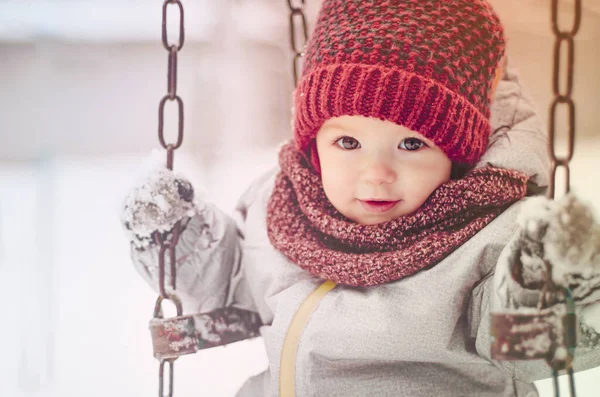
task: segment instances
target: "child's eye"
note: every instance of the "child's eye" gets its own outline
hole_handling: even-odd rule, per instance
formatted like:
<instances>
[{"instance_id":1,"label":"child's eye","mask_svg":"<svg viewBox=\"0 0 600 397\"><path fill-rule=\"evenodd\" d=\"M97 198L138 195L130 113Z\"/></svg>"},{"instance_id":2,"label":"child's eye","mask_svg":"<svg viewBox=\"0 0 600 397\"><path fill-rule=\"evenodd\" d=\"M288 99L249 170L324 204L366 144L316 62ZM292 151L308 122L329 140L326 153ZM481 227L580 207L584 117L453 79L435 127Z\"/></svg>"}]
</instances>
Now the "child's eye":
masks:
<instances>
[{"instance_id":1,"label":"child's eye","mask_svg":"<svg viewBox=\"0 0 600 397\"><path fill-rule=\"evenodd\" d=\"M417 138L406 138L400 143L399 147L402 149L406 150L413 151L417 150L426 145L424 142Z\"/></svg>"},{"instance_id":2,"label":"child's eye","mask_svg":"<svg viewBox=\"0 0 600 397\"><path fill-rule=\"evenodd\" d=\"M357 148L360 147L360 143L355 139L350 137L341 137L335 141L336 144L342 148L348 150L352 150Z\"/></svg>"}]
</instances>

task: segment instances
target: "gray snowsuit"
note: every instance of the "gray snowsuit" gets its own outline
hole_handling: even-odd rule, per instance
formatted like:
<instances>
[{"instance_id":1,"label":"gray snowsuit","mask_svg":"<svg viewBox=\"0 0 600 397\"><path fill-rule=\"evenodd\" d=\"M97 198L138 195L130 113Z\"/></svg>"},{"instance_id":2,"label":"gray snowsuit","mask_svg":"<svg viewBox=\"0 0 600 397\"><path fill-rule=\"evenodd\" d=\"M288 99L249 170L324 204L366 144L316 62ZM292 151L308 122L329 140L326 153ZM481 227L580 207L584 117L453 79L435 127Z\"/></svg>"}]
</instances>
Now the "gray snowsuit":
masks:
<instances>
[{"instance_id":1,"label":"gray snowsuit","mask_svg":"<svg viewBox=\"0 0 600 397\"><path fill-rule=\"evenodd\" d=\"M360 288L330 284L311 275L290 261L272 246L267 235L266 209L278 167L253 182L240 200L231 217L209 203L191 218L180 238L178 250L178 295L182 300L185 313L209 312L229 305L257 313L264 325L259 329L267 350L270 369L248 380L236 396L428 396L529 396L538 396L532 381L552 376L549 367L542 361L494 362L490 357L490 312L501 307L495 286L511 284L506 270L497 265L500 254L517 232L516 218L521 202L514 204L462 246L436 265L405 279L373 287ZM523 94L516 72L509 68L506 77L499 83L492 109L492 126L508 125L492 136L488 150L477 166L491 165L519 170L530 175L530 194L539 193L547 184L548 162L544 130L529 99ZM157 250L156 246L141 250L131 249L135 268L153 288L157 289ZM600 350L580 347L576 351L575 371L600 366Z\"/></svg>"}]
</instances>

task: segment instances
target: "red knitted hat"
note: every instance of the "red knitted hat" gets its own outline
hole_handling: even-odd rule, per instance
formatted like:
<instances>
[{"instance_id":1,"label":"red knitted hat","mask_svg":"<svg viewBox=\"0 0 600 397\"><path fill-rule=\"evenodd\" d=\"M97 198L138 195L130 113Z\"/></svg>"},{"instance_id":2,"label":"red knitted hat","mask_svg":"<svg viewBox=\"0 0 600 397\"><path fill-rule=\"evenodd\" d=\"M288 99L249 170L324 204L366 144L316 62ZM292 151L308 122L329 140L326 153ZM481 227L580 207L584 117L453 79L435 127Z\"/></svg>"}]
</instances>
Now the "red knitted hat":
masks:
<instances>
[{"instance_id":1,"label":"red knitted hat","mask_svg":"<svg viewBox=\"0 0 600 397\"><path fill-rule=\"evenodd\" d=\"M476 163L486 149L491 128L489 122L490 93L496 69L504 53L505 43L503 28L497 15L485 0L324 0L314 32L308 44L303 72L294 97L294 135L297 147L303 152L309 151L319 129L327 119L344 115L359 115L387 120L416 131L431 140L443 150L452 162L472 165Z\"/></svg>"}]
</instances>

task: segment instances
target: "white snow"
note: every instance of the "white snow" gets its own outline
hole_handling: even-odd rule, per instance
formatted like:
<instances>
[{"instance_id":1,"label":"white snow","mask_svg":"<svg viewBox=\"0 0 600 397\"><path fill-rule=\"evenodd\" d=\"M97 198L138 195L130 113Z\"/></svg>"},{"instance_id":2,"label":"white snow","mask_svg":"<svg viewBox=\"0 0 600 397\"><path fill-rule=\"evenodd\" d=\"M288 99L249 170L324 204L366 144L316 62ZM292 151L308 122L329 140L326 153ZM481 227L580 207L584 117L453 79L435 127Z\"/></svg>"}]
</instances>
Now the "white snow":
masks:
<instances>
[{"instance_id":1,"label":"white snow","mask_svg":"<svg viewBox=\"0 0 600 397\"><path fill-rule=\"evenodd\" d=\"M554 357L556 360L564 360L566 359L568 355L568 350L563 347L558 347L555 352Z\"/></svg>"},{"instance_id":2,"label":"white snow","mask_svg":"<svg viewBox=\"0 0 600 397\"><path fill-rule=\"evenodd\" d=\"M586 324L591 327L597 332L600 333L600 304L592 304L582 308L582 316Z\"/></svg>"},{"instance_id":3,"label":"white snow","mask_svg":"<svg viewBox=\"0 0 600 397\"><path fill-rule=\"evenodd\" d=\"M532 357L536 356L540 353L546 352L550 349L552 342L547 334L539 334L534 338L523 342L523 346L525 347L525 353L527 357Z\"/></svg>"},{"instance_id":4,"label":"white snow","mask_svg":"<svg viewBox=\"0 0 600 397\"><path fill-rule=\"evenodd\" d=\"M133 243L140 248L148 244L149 240L139 238L150 237L154 231L168 231L172 229L177 221L181 220L186 216L191 217L197 213L194 201L188 202L182 199L179 194L176 179L185 181L191 185L191 183L182 177L177 177L175 173L164 167L151 169L139 186L134 184L125 198L121 215L121 222L129 228L126 232Z\"/></svg>"}]
</instances>

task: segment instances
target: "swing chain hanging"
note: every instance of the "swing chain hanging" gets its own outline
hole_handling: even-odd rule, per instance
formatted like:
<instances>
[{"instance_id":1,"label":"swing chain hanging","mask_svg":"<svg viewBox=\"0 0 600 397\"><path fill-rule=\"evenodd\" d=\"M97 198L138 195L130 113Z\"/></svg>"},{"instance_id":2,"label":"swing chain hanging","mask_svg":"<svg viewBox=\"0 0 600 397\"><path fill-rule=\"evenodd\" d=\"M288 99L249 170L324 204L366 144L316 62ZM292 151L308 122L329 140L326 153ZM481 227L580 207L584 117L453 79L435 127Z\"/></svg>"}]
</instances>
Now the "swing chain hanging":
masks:
<instances>
[{"instance_id":1,"label":"swing chain hanging","mask_svg":"<svg viewBox=\"0 0 600 397\"><path fill-rule=\"evenodd\" d=\"M567 370L569 378L570 396L575 397L575 387L572 363L576 342L577 321L575 311L575 305L569 289L558 286L552 280L552 265L545 261L545 281L541 291L536 313L509 312L492 314L491 330L493 341L491 348L491 358L498 360L512 360L545 359L552 369L555 396L559 397L558 373L563 370ZM552 28L555 38L553 58L553 86L554 98L550 107L549 137L548 150L551 161L547 198L554 199L557 179L556 171L559 166L566 168L565 193L569 193L570 183L570 174L569 163L573 157L575 138L575 105L571 96L573 87L574 67L574 38L581 24L581 0L574 0L574 22L570 30L561 30L558 25L559 13L559 0L551 0L551 16ZM555 150L556 138L556 112L559 104L568 105L568 153L563 157L558 156ZM561 71L561 49L564 42L567 46L567 67L565 76L566 84L565 90L561 90L559 82ZM556 297L566 305L565 315L560 315L551 309L551 302L556 301ZM551 341L551 345L547 350L536 347L540 338ZM515 263L512 270L513 276L522 272Z\"/></svg>"},{"instance_id":2,"label":"swing chain hanging","mask_svg":"<svg viewBox=\"0 0 600 397\"><path fill-rule=\"evenodd\" d=\"M547 197L553 199L555 195L558 167L565 167L565 194L570 191L570 171L569 164L573 157L575 140L575 104L571 96L573 87L575 50L574 37L581 26L582 0L574 0L574 21L570 30L561 30L559 26L559 0L552 0L551 7L552 30L555 37L553 60L553 88L554 98L550 107L549 122L549 151L551 159L550 182ZM567 153L564 157L558 156L555 149L556 137L556 116L559 105L567 106L568 114ZM566 89L562 91L560 85L561 65L561 49L565 42L567 47L566 72L565 78L566 82Z\"/></svg>"},{"instance_id":3,"label":"swing chain hanging","mask_svg":"<svg viewBox=\"0 0 600 397\"><path fill-rule=\"evenodd\" d=\"M295 5L293 0L287 0L287 1L290 10L289 23L290 32L289 30L290 44L293 55L292 70L294 81L294 87L296 87L301 73L301 68L300 63L305 54L304 52L309 38L307 19L305 12L305 0L301 0L301 5ZM299 40L298 34L300 34L300 43Z\"/></svg>"},{"instance_id":4,"label":"swing chain hanging","mask_svg":"<svg viewBox=\"0 0 600 397\"><path fill-rule=\"evenodd\" d=\"M165 0L162 9L162 42L164 47L169 51L168 64L167 89L168 93L161 100L159 106L159 116L158 131L159 141L162 147L167 150L167 167L172 170L174 157L174 151L180 147L183 141L184 114L183 107L183 101L177 94L177 60L178 52L182 49L185 40L184 25L184 11L180 0ZM167 143L164 134L164 109L167 100L177 102L178 112L178 133L176 143ZM169 45L168 41L167 26L167 12L169 4L176 4L179 9L180 23L178 44Z\"/></svg>"},{"instance_id":5,"label":"swing chain hanging","mask_svg":"<svg viewBox=\"0 0 600 397\"><path fill-rule=\"evenodd\" d=\"M185 39L183 6L179 0L164 0L162 8L162 42L165 49L169 52L168 59L167 93L161 100L159 104L158 136L160 144L167 152L167 158L166 165L169 170L173 170L174 151L182 145L184 121L183 101L177 94L177 62L178 52L182 49ZM159 276L159 287L160 295L155 303L154 320L163 318L161 305L164 300L169 300L174 303L178 317L182 315L182 304L175 294L167 294L165 283L165 268L166 260L168 256L170 267L170 276L169 283L172 290L176 290L176 246L178 242L181 224L177 222L171 232L165 235L155 231L153 237L159 248L158 264ZM178 108L178 127L177 140L173 143L167 143L164 132L164 109L167 101L175 101ZM175 4L179 9L179 39L177 44L169 44L167 28L167 13L169 4ZM165 359L161 357L159 368L159 397L163 397L165 363L169 364L168 396L173 397L174 362L176 358Z\"/></svg>"},{"instance_id":6,"label":"swing chain hanging","mask_svg":"<svg viewBox=\"0 0 600 397\"><path fill-rule=\"evenodd\" d=\"M571 96L573 88L575 51L574 37L579 30L581 24L582 0L575 0L573 6L574 21L570 30L561 30L559 26L559 0L552 0L551 9L552 30L555 37L553 60L553 88L554 98L550 107L549 136L549 152L551 160L550 180L547 197L554 200L557 178L557 169L561 166L565 168L564 194L569 193L570 189L570 169L569 164L573 157L575 141L575 104ZM559 397L558 369L566 369L568 373L570 396L575 397L576 393L572 363L573 353L576 343L576 331L577 323L573 301L570 292L567 288L560 288L555 285L551 278L552 267L546 262L546 280L540 298L539 307L549 298L549 294L554 293L563 297L567 307L567 313L563 318L563 331L567 349L567 357L565 362L559 362L552 366L553 381L555 396ZM559 104L567 106L568 113L567 154L563 157L558 156L555 149L556 137L556 115ZM566 73L566 88L563 92L560 86L561 64L561 48L565 42L567 46Z\"/></svg>"},{"instance_id":7,"label":"swing chain hanging","mask_svg":"<svg viewBox=\"0 0 600 397\"><path fill-rule=\"evenodd\" d=\"M155 302L153 317L149 325L153 343L154 357L159 360L159 397L173 397L174 375L174 361L180 356L195 353L200 350L227 344L259 336L262 322L258 314L233 307L220 308L207 313L197 313L184 315L181 301L176 294L176 250L182 228L178 221L169 232L155 232L152 237L159 248L158 261L158 286L160 295ZM167 94L160 100L158 135L160 144L167 152L167 168L173 170L174 152L183 144L183 102L177 94L177 57L184 44L184 11L180 0L164 0L162 10L162 40L164 48L169 52L168 59ZM175 101L178 107L178 129L177 138L174 143L167 143L164 133L164 109L167 101ZM167 11L170 4L176 5L179 10L179 41L175 44L169 44L167 30ZM163 317L162 303L168 299L176 308L176 316L168 318ZM170 274L169 283L170 291L167 292L165 281L166 275L165 265L169 265ZM196 317L204 324L201 333L196 328ZM168 384L165 386L165 369L168 365ZM163 394L163 390L168 391L167 395Z\"/></svg>"}]
</instances>

